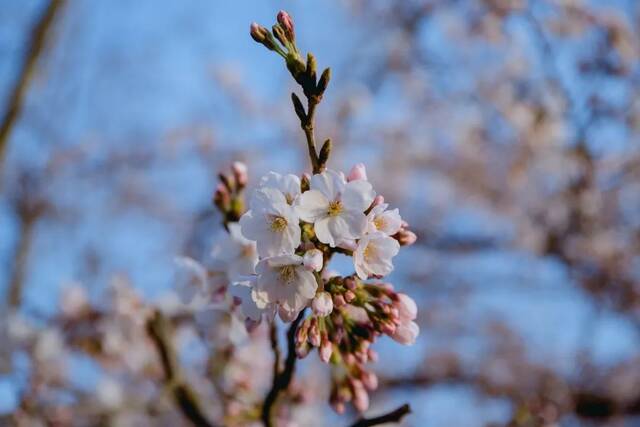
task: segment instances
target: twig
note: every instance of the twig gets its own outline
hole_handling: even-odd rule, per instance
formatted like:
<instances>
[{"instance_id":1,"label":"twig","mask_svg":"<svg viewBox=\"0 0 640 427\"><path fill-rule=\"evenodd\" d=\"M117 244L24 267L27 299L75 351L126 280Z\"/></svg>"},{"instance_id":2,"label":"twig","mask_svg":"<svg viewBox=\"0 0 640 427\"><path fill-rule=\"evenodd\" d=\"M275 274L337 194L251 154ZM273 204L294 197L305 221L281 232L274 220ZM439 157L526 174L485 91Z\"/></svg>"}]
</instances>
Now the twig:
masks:
<instances>
[{"instance_id":1,"label":"twig","mask_svg":"<svg viewBox=\"0 0 640 427\"><path fill-rule=\"evenodd\" d=\"M165 385L171 393L176 404L182 413L194 426L201 427L213 427L213 424L208 421L201 408L196 393L182 377L175 352L169 338L170 328L168 321L159 311L155 311L147 322L147 330L157 349L162 365L165 377Z\"/></svg>"},{"instance_id":2,"label":"twig","mask_svg":"<svg viewBox=\"0 0 640 427\"><path fill-rule=\"evenodd\" d=\"M7 104L6 111L0 124L0 169L1 171L9 137L22 109L23 102L28 88L29 82L34 73L38 60L47 42L51 29L52 25L63 6L65 0L51 0L45 9L42 15L35 25L32 32L32 36L28 46L27 55L24 62Z\"/></svg>"},{"instance_id":3,"label":"twig","mask_svg":"<svg viewBox=\"0 0 640 427\"><path fill-rule=\"evenodd\" d=\"M271 347L274 355L273 374L274 378L279 374L280 370L281 354L280 349L278 344L277 326L275 321L270 324L270 337Z\"/></svg>"},{"instance_id":4,"label":"twig","mask_svg":"<svg viewBox=\"0 0 640 427\"><path fill-rule=\"evenodd\" d=\"M293 321L287 333L287 345L288 349L283 370L274 376L272 386L267 395L264 401L261 413L261 419L266 427L270 427L274 426L273 417L273 410L280 393L287 390L294 374L297 356L295 350L295 337L297 329L304 317L305 309L299 313L297 318Z\"/></svg>"},{"instance_id":5,"label":"twig","mask_svg":"<svg viewBox=\"0 0 640 427\"><path fill-rule=\"evenodd\" d=\"M410 404L405 404L392 411L382 415L376 417L370 418L362 418L356 421L351 427L364 427L377 425L386 423L395 422L400 422L403 417L411 412Z\"/></svg>"}]
</instances>

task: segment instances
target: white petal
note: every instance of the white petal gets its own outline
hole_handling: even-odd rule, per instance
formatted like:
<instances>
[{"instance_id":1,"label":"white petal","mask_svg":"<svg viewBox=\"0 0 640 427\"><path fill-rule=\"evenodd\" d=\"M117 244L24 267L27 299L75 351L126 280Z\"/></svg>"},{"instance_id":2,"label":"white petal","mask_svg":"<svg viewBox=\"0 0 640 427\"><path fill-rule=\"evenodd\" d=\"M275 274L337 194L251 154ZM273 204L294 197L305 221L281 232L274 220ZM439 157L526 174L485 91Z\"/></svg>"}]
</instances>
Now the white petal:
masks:
<instances>
[{"instance_id":1,"label":"white petal","mask_svg":"<svg viewBox=\"0 0 640 427\"><path fill-rule=\"evenodd\" d=\"M297 203L296 210L301 220L308 222L313 223L327 215L329 205L329 201L325 195L321 192L316 190L310 190L301 194Z\"/></svg>"},{"instance_id":2,"label":"white petal","mask_svg":"<svg viewBox=\"0 0 640 427\"><path fill-rule=\"evenodd\" d=\"M336 241L338 241L361 238L366 230L367 222L366 216L362 212L356 211L345 211L333 218L335 221L330 225L330 229Z\"/></svg>"},{"instance_id":3,"label":"white petal","mask_svg":"<svg viewBox=\"0 0 640 427\"><path fill-rule=\"evenodd\" d=\"M344 190L346 183L346 181L343 174L328 169L323 172L312 176L310 180L310 188L313 190L317 190L324 194L329 200L335 200Z\"/></svg>"},{"instance_id":4,"label":"white petal","mask_svg":"<svg viewBox=\"0 0 640 427\"><path fill-rule=\"evenodd\" d=\"M323 243L328 244L332 247L335 247L335 242L331 233L329 229L329 222L332 217L325 217L315 222L314 227L315 234L319 241Z\"/></svg>"},{"instance_id":5,"label":"white petal","mask_svg":"<svg viewBox=\"0 0 640 427\"><path fill-rule=\"evenodd\" d=\"M287 204L285 196L279 191L277 189L264 187L266 188L260 188L254 191L250 200L250 208L256 212L263 211L273 213L274 211L274 206L280 204Z\"/></svg>"},{"instance_id":6,"label":"white petal","mask_svg":"<svg viewBox=\"0 0 640 427\"><path fill-rule=\"evenodd\" d=\"M375 196L375 193L371 185L368 181L360 180L352 181L346 184L342 197L342 201L345 209L354 210L364 212L372 203Z\"/></svg>"}]
</instances>

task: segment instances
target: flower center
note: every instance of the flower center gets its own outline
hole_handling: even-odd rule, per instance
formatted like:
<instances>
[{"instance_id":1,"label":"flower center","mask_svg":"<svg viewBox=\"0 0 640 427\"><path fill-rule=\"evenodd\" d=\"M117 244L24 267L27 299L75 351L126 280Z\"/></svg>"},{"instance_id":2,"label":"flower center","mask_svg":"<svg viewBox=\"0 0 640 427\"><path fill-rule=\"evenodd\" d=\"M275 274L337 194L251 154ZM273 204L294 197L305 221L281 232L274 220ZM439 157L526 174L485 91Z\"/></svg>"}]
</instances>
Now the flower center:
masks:
<instances>
[{"instance_id":1,"label":"flower center","mask_svg":"<svg viewBox=\"0 0 640 427\"><path fill-rule=\"evenodd\" d=\"M327 212L329 216L336 216L340 214L342 212L343 208L341 202L342 201L337 200L329 203L328 211Z\"/></svg>"},{"instance_id":2,"label":"flower center","mask_svg":"<svg viewBox=\"0 0 640 427\"><path fill-rule=\"evenodd\" d=\"M295 266L291 265L289 265L281 267L279 273L280 281L286 284L290 284L294 281L295 275Z\"/></svg>"},{"instance_id":3,"label":"flower center","mask_svg":"<svg viewBox=\"0 0 640 427\"><path fill-rule=\"evenodd\" d=\"M378 217L374 219L374 224L376 228L377 229L379 230L385 227L385 221L383 217Z\"/></svg>"},{"instance_id":4,"label":"flower center","mask_svg":"<svg viewBox=\"0 0 640 427\"><path fill-rule=\"evenodd\" d=\"M278 216L276 216L271 219L270 227L272 232L281 232L287 227L288 223L286 219L282 217Z\"/></svg>"},{"instance_id":5,"label":"flower center","mask_svg":"<svg viewBox=\"0 0 640 427\"><path fill-rule=\"evenodd\" d=\"M375 257L375 247L371 246L373 245L368 244L365 248L363 252L363 256L366 261L369 262L374 255Z\"/></svg>"}]
</instances>

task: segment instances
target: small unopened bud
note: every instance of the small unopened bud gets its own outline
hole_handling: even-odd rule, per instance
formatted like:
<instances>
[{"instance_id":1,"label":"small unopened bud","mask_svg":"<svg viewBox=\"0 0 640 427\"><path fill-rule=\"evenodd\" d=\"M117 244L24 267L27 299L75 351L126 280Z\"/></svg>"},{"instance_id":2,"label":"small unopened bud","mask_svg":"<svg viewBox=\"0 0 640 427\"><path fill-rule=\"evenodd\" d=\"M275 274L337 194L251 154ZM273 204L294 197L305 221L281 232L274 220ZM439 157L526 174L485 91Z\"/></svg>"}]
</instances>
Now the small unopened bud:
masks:
<instances>
[{"instance_id":1,"label":"small unopened bud","mask_svg":"<svg viewBox=\"0 0 640 427\"><path fill-rule=\"evenodd\" d=\"M225 211L229 208L230 202L230 194L227 188L223 183L219 183L214 194L213 201L216 207L218 207L221 211Z\"/></svg>"},{"instance_id":2,"label":"small unopened bud","mask_svg":"<svg viewBox=\"0 0 640 427\"><path fill-rule=\"evenodd\" d=\"M400 244L402 246L409 246L415 243L417 239L417 238L416 234L409 230L403 229L400 230L400 231L393 236Z\"/></svg>"},{"instance_id":3,"label":"small unopened bud","mask_svg":"<svg viewBox=\"0 0 640 427\"><path fill-rule=\"evenodd\" d=\"M347 181L364 180L366 181L367 179L366 169L364 164L362 163L357 163L357 164L353 166L349 173L347 177Z\"/></svg>"},{"instance_id":4,"label":"small unopened bud","mask_svg":"<svg viewBox=\"0 0 640 427\"><path fill-rule=\"evenodd\" d=\"M403 323L397 326L394 333L390 334L391 338L397 342L401 344L407 345L411 345L415 343L416 339L419 334L419 327L416 322L411 321L409 322Z\"/></svg>"},{"instance_id":5,"label":"small unopened bud","mask_svg":"<svg viewBox=\"0 0 640 427\"><path fill-rule=\"evenodd\" d=\"M353 402L354 407L360 412L363 412L367 410L369 406L369 397L367 392L363 385L360 382L359 385L355 385L353 388L353 395L354 393Z\"/></svg>"},{"instance_id":6,"label":"small unopened bud","mask_svg":"<svg viewBox=\"0 0 640 427\"><path fill-rule=\"evenodd\" d=\"M327 292L322 292L318 293L312 301L312 309L315 315L322 317L329 315L333 309L333 303L331 295Z\"/></svg>"},{"instance_id":7,"label":"small unopened bud","mask_svg":"<svg viewBox=\"0 0 640 427\"><path fill-rule=\"evenodd\" d=\"M250 34L253 39L257 42L262 44L266 47L271 50L276 50L275 42L270 32L264 27L254 22L250 26Z\"/></svg>"},{"instance_id":8,"label":"small unopened bud","mask_svg":"<svg viewBox=\"0 0 640 427\"><path fill-rule=\"evenodd\" d=\"M334 295L333 298L334 307L338 308L342 307L346 305L346 302L343 296L341 295Z\"/></svg>"},{"instance_id":9,"label":"small unopened bud","mask_svg":"<svg viewBox=\"0 0 640 427\"><path fill-rule=\"evenodd\" d=\"M295 30L293 21L289 14L286 11L282 10L277 14L277 20L280 25L284 30L288 40L293 43L295 40Z\"/></svg>"},{"instance_id":10,"label":"small unopened bud","mask_svg":"<svg viewBox=\"0 0 640 427\"><path fill-rule=\"evenodd\" d=\"M248 169L245 163L239 161L233 162L232 167L231 167L236 185L241 188L243 188L247 185L248 179Z\"/></svg>"},{"instance_id":11,"label":"small unopened bud","mask_svg":"<svg viewBox=\"0 0 640 427\"><path fill-rule=\"evenodd\" d=\"M355 290L357 285L357 284L356 280L352 277L346 277L344 281L344 285L347 289L351 290Z\"/></svg>"},{"instance_id":12,"label":"small unopened bud","mask_svg":"<svg viewBox=\"0 0 640 427\"><path fill-rule=\"evenodd\" d=\"M373 201L371 206L372 208L376 206L380 205L384 203L384 197L381 195L376 195Z\"/></svg>"},{"instance_id":13,"label":"small unopened bud","mask_svg":"<svg viewBox=\"0 0 640 427\"><path fill-rule=\"evenodd\" d=\"M318 272L322 270L323 266L323 254L320 250L316 249L313 249L306 251L303 257L303 264L308 271L314 271Z\"/></svg>"},{"instance_id":14,"label":"small unopened bud","mask_svg":"<svg viewBox=\"0 0 640 427\"><path fill-rule=\"evenodd\" d=\"M407 295L403 293L397 293L397 301L394 302L394 306L397 310L399 319L404 321L408 321L415 320L417 316L417 306L415 302L412 298Z\"/></svg>"},{"instance_id":15,"label":"small unopened bud","mask_svg":"<svg viewBox=\"0 0 640 427\"><path fill-rule=\"evenodd\" d=\"M319 352L320 358L324 363L328 363L330 359L332 354L333 348L332 342L330 341L325 337L323 337L320 347Z\"/></svg>"},{"instance_id":16,"label":"small unopened bud","mask_svg":"<svg viewBox=\"0 0 640 427\"><path fill-rule=\"evenodd\" d=\"M373 391L373 390L377 389L378 385L378 379L375 373L367 371L364 371L361 379L364 386L369 390Z\"/></svg>"},{"instance_id":17,"label":"small unopened bud","mask_svg":"<svg viewBox=\"0 0 640 427\"><path fill-rule=\"evenodd\" d=\"M367 350L368 360L373 363L374 363L378 361L378 354L375 350L371 349L369 349Z\"/></svg>"},{"instance_id":18,"label":"small unopened bud","mask_svg":"<svg viewBox=\"0 0 640 427\"><path fill-rule=\"evenodd\" d=\"M317 323L315 318L314 317L311 321L311 327L310 325L308 340L311 345L315 347L319 347L321 342L321 338Z\"/></svg>"},{"instance_id":19,"label":"small unopened bud","mask_svg":"<svg viewBox=\"0 0 640 427\"><path fill-rule=\"evenodd\" d=\"M297 344L295 348L296 354L297 357L301 359L306 357L309 354L310 348L309 344L307 342L303 342L298 344Z\"/></svg>"},{"instance_id":20,"label":"small unopened bud","mask_svg":"<svg viewBox=\"0 0 640 427\"><path fill-rule=\"evenodd\" d=\"M350 303L357 298L354 292L350 290L347 290L344 294L345 301L348 303Z\"/></svg>"}]
</instances>

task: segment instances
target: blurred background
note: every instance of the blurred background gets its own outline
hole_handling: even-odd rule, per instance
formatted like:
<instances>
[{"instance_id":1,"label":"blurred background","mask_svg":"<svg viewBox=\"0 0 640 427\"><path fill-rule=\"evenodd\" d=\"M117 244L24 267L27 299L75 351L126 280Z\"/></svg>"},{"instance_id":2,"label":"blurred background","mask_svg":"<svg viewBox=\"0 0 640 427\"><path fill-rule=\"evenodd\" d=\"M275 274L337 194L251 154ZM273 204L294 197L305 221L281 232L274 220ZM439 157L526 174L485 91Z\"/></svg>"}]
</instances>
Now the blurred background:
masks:
<instances>
[{"instance_id":1,"label":"blurred background","mask_svg":"<svg viewBox=\"0 0 640 427\"><path fill-rule=\"evenodd\" d=\"M421 334L415 347L402 347L384 339L378 346L380 388L372 396L372 414L410 401L414 413L402 422L408 426L640 426L640 3L635 0L364 0L215 2L203 0L165 1L1 0L0 7L0 109L4 113L0 143L0 289L3 296L0 359L0 425L170 425L181 422L166 404L150 405L158 393L147 365L156 355L130 346L142 343L125 322L107 326L101 317L79 326L68 321L85 295L95 309L129 314L142 304L170 305L177 280L175 256L184 255L206 261L221 220L210 204L218 173L236 159L248 163L253 183L267 171L300 173L308 169L304 140L290 102L290 92L297 89L280 59L252 41L247 32L252 20L270 26L280 8L289 11L295 20L299 47L316 55L320 68L331 66L334 77L317 114L317 136L335 141L330 167L345 170L363 161L375 189L397 208L419 236L417 244L400 252L390 282L418 300ZM299 425L341 425L349 417L336 419L327 405L326 373L313 355L302 362L301 386L317 380L319 394L294 409ZM195 384L202 392L238 401L237 375L257 368L253 343L234 354L220 384ZM193 375L211 359L198 333L179 333L185 369Z\"/></svg>"}]
</instances>

